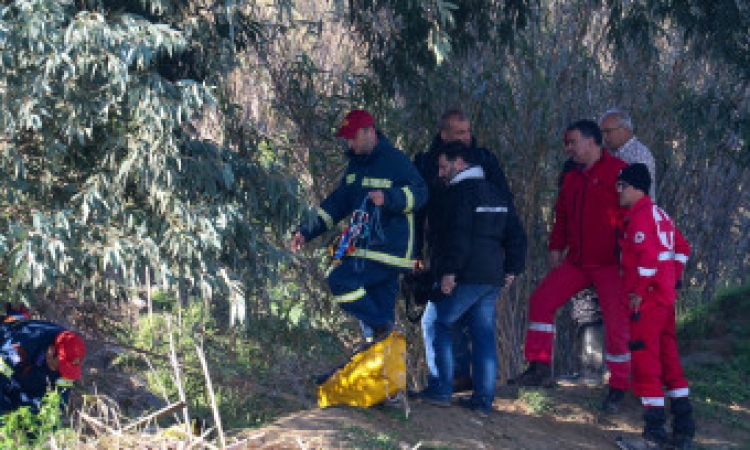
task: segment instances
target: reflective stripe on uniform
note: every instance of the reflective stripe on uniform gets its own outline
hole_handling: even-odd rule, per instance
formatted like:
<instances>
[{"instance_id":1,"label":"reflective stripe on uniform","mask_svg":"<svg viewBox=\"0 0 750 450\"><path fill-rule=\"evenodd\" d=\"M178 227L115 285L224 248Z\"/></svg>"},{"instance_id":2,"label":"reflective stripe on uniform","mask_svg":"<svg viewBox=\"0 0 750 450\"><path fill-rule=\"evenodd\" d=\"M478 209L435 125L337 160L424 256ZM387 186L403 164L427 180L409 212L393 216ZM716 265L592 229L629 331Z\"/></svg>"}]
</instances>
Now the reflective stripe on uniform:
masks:
<instances>
[{"instance_id":1,"label":"reflective stripe on uniform","mask_svg":"<svg viewBox=\"0 0 750 450\"><path fill-rule=\"evenodd\" d=\"M355 301L365 296L366 292L364 288L360 286L357 290L343 294L334 296L334 299L339 303Z\"/></svg>"},{"instance_id":2,"label":"reflective stripe on uniform","mask_svg":"<svg viewBox=\"0 0 750 450\"><path fill-rule=\"evenodd\" d=\"M415 237L414 226L414 217L412 213L406 214L408 232L407 233L408 237L407 244L407 248L405 256L410 258L412 255ZM408 261L411 263L411 260ZM417 255L418 257L421 255Z\"/></svg>"},{"instance_id":3,"label":"reflective stripe on uniform","mask_svg":"<svg viewBox=\"0 0 750 450\"><path fill-rule=\"evenodd\" d=\"M6 376L7 378L11 378L13 371L11 367L5 362L3 358L0 358L0 373Z\"/></svg>"},{"instance_id":4,"label":"reflective stripe on uniform","mask_svg":"<svg viewBox=\"0 0 750 450\"><path fill-rule=\"evenodd\" d=\"M56 382L56 386L63 388L69 388L73 386L74 381L72 380L67 379L63 378L59 378Z\"/></svg>"},{"instance_id":5,"label":"reflective stripe on uniform","mask_svg":"<svg viewBox=\"0 0 750 450\"><path fill-rule=\"evenodd\" d=\"M333 228L334 224L332 217L324 210L322 208L318 208L318 212L317 210L319 216L324 222L329 230Z\"/></svg>"},{"instance_id":6,"label":"reflective stripe on uniform","mask_svg":"<svg viewBox=\"0 0 750 450\"><path fill-rule=\"evenodd\" d=\"M402 190L404 193L406 200L406 205L404 209L404 212L408 212L412 211L414 204L414 198L412 193L409 187L403 187Z\"/></svg>"},{"instance_id":7,"label":"reflective stripe on uniform","mask_svg":"<svg viewBox=\"0 0 750 450\"><path fill-rule=\"evenodd\" d=\"M671 390L666 392L666 395L671 398L674 398L685 397L689 396L689 388L685 387L687 388L682 388Z\"/></svg>"},{"instance_id":8,"label":"reflective stripe on uniform","mask_svg":"<svg viewBox=\"0 0 750 450\"><path fill-rule=\"evenodd\" d=\"M667 261L674 260L675 256L674 252L670 251L665 251L667 252L663 252L659 253L658 258L659 261Z\"/></svg>"},{"instance_id":9,"label":"reflective stripe on uniform","mask_svg":"<svg viewBox=\"0 0 750 450\"><path fill-rule=\"evenodd\" d=\"M365 177L362 182L362 186L365 187L380 189L389 189L392 185L392 181L388 179L379 178L375 178Z\"/></svg>"},{"instance_id":10,"label":"reflective stripe on uniform","mask_svg":"<svg viewBox=\"0 0 750 450\"><path fill-rule=\"evenodd\" d=\"M642 404L643 406L650 407L664 407L665 402L663 397L643 397L641 398Z\"/></svg>"},{"instance_id":11,"label":"reflective stripe on uniform","mask_svg":"<svg viewBox=\"0 0 750 450\"><path fill-rule=\"evenodd\" d=\"M622 363L629 362L631 359L631 355L630 353L620 354L615 354L617 355L607 353L605 357L606 360L611 362L618 363Z\"/></svg>"},{"instance_id":12,"label":"reflective stripe on uniform","mask_svg":"<svg viewBox=\"0 0 750 450\"><path fill-rule=\"evenodd\" d=\"M414 262L410 259L398 257L384 253L363 249L356 249L351 255L380 262L384 264L403 268L412 269Z\"/></svg>"},{"instance_id":13,"label":"reflective stripe on uniform","mask_svg":"<svg viewBox=\"0 0 750 450\"><path fill-rule=\"evenodd\" d=\"M675 260L682 263L682 264L686 264L688 260L688 256L684 254L675 254L674 257Z\"/></svg>"},{"instance_id":14,"label":"reflective stripe on uniform","mask_svg":"<svg viewBox=\"0 0 750 450\"><path fill-rule=\"evenodd\" d=\"M553 333L555 332L555 328L553 324L533 322L529 322L529 330L537 331L542 332Z\"/></svg>"},{"instance_id":15,"label":"reflective stripe on uniform","mask_svg":"<svg viewBox=\"0 0 750 450\"><path fill-rule=\"evenodd\" d=\"M655 275L657 271L655 268L645 268L639 267L638 270L639 275L645 277L651 277Z\"/></svg>"},{"instance_id":16,"label":"reflective stripe on uniform","mask_svg":"<svg viewBox=\"0 0 750 450\"><path fill-rule=\"evenodd\" d=\"M478 212L507 212L509 208L505 207L496 207L482 206L478 206L475 211Z\"/></svg>"}]
</instances>

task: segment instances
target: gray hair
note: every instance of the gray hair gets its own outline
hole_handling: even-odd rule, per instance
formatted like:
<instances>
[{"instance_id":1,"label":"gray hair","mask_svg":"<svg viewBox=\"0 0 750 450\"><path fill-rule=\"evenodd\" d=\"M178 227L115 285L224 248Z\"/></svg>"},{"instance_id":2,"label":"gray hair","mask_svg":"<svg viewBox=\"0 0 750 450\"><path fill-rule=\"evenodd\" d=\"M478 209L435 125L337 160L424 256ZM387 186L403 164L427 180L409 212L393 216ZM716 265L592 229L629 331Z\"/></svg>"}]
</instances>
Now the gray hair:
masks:
<instances>
[{"instance_id":1,"label":"gray hair","mask_svg":"<svg viewBox=\"0 0 750 450\"><path fill-rule=\"evenodd\" d=\"M619 108L612 108L605 112L601 117L599 122L601 123L605 118L612 116L618 118L618 125L623 126L631 131L634 131L633 123L631 117L627 111Z\"/></svg>"}]
</instances>

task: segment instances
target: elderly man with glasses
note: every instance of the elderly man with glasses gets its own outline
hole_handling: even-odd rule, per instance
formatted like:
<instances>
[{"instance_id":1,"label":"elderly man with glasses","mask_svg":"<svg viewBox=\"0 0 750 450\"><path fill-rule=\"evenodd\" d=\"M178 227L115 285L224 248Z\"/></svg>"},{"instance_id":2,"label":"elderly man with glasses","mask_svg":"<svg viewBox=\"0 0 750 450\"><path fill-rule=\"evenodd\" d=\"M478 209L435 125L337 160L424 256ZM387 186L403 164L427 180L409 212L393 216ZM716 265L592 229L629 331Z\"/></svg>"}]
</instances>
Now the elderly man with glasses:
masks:
<instances>
[{"instance_id":1,"label":"elderly man with glasses","mask_svg":"<svg viewBox=\"0 0 750 450\"><path fill-rule=\"evenodd\" d=\"M652 181L648 195L655 201L656 197L655 192L656 188L655 160L649 148L639 141L634 134L634 128L632 119L628 112L619 108L614 108L607 111L601 116L600 123L604 146L608 150L611 155L621 159L629 164L637 163L641 163L647 166Z\"/></svg>"}]
</instances>

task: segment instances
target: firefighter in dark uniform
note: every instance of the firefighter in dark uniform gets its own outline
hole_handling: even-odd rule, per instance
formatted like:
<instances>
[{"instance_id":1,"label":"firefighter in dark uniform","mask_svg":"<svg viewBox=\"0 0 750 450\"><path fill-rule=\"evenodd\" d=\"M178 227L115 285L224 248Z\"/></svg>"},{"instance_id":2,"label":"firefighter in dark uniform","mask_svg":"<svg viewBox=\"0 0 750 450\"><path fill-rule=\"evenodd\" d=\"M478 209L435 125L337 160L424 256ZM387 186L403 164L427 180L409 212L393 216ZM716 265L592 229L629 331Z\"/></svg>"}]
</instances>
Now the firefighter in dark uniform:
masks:
<instances>
[{"instance_id":1,"label":"firefighter in dark uniform","mask_svg":"<svg viewBox=\"0 0 750 450\"><path fill-rule=\"evenodd\" d=\"M366 231L361 234L329 274L328 283L335 300L343 310L359 320L366 340L372 340L384 336L395 322L395 306L399 273L411 271L414 264L413 255L415 242L413 213L427 201L427 188L421 176L405 154L392 146L382 134L376 130L373 116L365 110L352 110L346 117L336 136L347 140L349 163L339 186L322 202L314 223L301 227L291 240L291 251L296 252L307 242L333 227L339 222L359 210L369 218Z\"/></svg>"},{"instance_id":2,"label":"firefighter in dark uniform","mask_svg":"<svg viewBox=\"0 0 750 450\"><path fill-rule=\"evenodd\" d=\"M51 322L29 319L23 316L9 315L0 326L0 415L27 406L36 414L39 410L42 398L51 389L59 389L63 408L67 403L70 389L74 381L80 379L83 359L85 355L85 343L80 335Z\"/></svg>"}]
</instances>

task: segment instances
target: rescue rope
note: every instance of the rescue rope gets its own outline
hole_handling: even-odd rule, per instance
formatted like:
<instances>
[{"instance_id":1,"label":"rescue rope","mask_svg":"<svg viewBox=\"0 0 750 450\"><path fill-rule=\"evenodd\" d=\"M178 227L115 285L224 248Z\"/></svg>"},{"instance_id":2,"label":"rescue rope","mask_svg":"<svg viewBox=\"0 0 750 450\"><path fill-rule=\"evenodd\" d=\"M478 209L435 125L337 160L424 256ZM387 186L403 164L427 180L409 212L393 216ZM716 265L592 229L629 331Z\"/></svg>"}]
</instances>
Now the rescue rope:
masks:
<instances>
[{"instance_id":1,"label":"rescue rope","mask_svg":"<svg viewBox=\"0 0 750 450\"><path fill-rule=\"evenodd\" d=\"M385 234L382 227L381 216L381 207L376 205L373 210L372 219L367 211L367 203L369 199L369 194L363 200L359 208L354 211L349 224L342 233L340 241L336 250L333 254L333 259L334 263L340 262L343 257L355 251L357 247L361 247L363 251L363 257L355 261L354 266L355 272L360 272L364 270L365 261L367 253L372 242L373 232L376 239L375 242L382 245L386 240Z\"/></svg>"}]
</instances>

